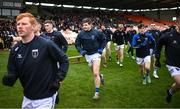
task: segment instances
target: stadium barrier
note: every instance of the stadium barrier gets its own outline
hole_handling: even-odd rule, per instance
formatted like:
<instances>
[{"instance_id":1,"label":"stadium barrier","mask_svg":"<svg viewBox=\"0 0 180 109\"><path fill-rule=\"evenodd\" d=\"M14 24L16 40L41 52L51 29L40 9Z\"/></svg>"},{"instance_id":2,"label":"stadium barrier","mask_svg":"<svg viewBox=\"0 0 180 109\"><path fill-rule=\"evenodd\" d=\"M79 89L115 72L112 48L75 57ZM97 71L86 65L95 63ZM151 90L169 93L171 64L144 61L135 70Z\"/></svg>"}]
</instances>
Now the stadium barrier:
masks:
<instances>
[{"instance_id":1,"label":"stadium barrier","mask_svg":"<svg viewBox=\"0 0 180 109\"><path fill-rule=\"evenodd\" d=\"M81 58L83 58L83 56L79 55L75 56L72 56L68 58L70 60L75 59L75 62L73 60L73 63L80 63L81 61L82 63Z\"/></svg>"}]
</instances>

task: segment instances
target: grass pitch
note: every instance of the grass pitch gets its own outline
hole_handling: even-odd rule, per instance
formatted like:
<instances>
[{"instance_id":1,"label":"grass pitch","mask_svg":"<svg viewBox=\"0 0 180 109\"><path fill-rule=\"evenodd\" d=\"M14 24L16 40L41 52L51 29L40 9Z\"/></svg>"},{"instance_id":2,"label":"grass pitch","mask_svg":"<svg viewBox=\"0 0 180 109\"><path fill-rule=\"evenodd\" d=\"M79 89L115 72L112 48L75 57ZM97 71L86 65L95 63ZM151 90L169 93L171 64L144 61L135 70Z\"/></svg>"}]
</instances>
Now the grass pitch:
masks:
<instances>
[{"instance_id":1,"label":"grass pitch","mask_svg":"<svg viewBox=\"0 0 180 109\"><path fill-rule=\"evenodd\" d=\"M67 76L65 80L61 86L60 94L60 103L55 108L176 108L180 107L180 92L177 92L173 97L172 102L168 104L165 100L166 94L166 89L169 88L173 81L170 76L170 75L165 66L162 62L162 67L159 71L159 75L160 79L154 79L151 74L152 84L142 85L141 79L137 63L129 57L125 56L123 68L116 64L115 57L115 52L112 48L112 62L108 62L108 67L106 68L101 67L101 71L104 75L105 81L105 85L101 87L100 91L101 97L98 101L91 100L94 94L94 83L92 74L86 62L82 59L82 63L76 64L72 64L74 60L70 60L71 62ZM4 86L0 82L0 108L20 108L22 100L23 94L23 90L18 80L12 88ZM3 76L6 72L6 69L9 51L0 51L0 80ZM70 45L68 51L68 56L72 56L79 55L73 45Z\"/></svg>"}]
</instances>

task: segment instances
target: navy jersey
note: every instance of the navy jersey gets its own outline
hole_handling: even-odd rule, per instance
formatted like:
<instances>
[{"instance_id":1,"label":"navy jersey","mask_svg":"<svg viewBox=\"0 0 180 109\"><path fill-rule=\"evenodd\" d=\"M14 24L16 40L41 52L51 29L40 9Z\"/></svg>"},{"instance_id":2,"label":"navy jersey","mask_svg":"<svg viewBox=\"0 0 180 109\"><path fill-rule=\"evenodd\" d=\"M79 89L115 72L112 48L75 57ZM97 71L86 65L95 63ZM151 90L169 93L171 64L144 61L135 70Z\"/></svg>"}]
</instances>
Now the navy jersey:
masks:
<instances>
[{"instance_id":1,"label":"navy jersey","mask_svg":"<svg viewBox=\"0 0 180 109\"><path fill-rule=\"evenodd\" d=\"M45 35L49 36L51 40L55 42L59 47L61 49L66 53L68 48L68 43L64 37L61 33L57 31L53 31L52 33L45 33Z\"/></svg>"},{"instance_id":2,"label":"navy jersey","mask_svg":"<svg viewBox=\"0 0 180 109\"><path fill-rule=\"evenodd\" d=\"M159 40L157 44L156 57L159 57L160 59L160 55L162 47L163 46L165 46L165 53L166 61L165 61L167 65L179 67L180 69L180 33L174 30L171 31L167 33L162 35Z\"/></svg>"},{"instance_id":3,"label":"navy jersey","mask_svg":"<svg viewBox=\"0 0 180 109\"><path fill-rule=\"evenodd\" d=\"M154 30L156 29L152 30L147 31L152 34L152 35L155 40L156 43L156 45L161 35L161 32L158 30ZM150 44L150 48L153 48L153 46L154 45Z\"/></svg>"},{"instance_id":4,"label":"navy jersey","mask_svg":"<svg viewBox=\"0 0 180 109\"><path fill-rule=\"evenodd\" d=\"M137 32L134 30L129 30L126 35L127 39L127 40L130 44L131 45L132 45L132 41L133 37Z\"/></svg>"},{"instance_id":5,"label":"navy jersey","mask_svg":"<svg viewBox=\"0 0 180 109\"><path fill-rule=\"evenodd\" d=\"M107 29L101 31L105 34L106 40L107 42L111 41L111 35L113 34L111 30Z\"/></svg>"},{"instance_id":6,"label":"navy jersey","mask_svg":"<svg viewBox=\"0 0 180 109\"><path fill-rule=\"evenodd\" d=\"M139 34L134 35L132 43L132 46L136 48L136 56L140 58L143 58L149 55L150 55L150 49L149 42L153 43L153 44L155 48L155 41L153 37L152 36L152 35L145 33L147 34L143 34L137 33Z\"/></svg>"},{"instance_id":7,"label":"navy jersey","mask_svg":"<svg viewBox=\"0 0 180 109\"><path fill-rule=\"evenodd\" d=\"M84 31L84 30L79 33L76 39L75 44L76 47L79 52L82 50L86 50L88 55L90 55L98 52L98 49L103 49L106 45L106 39L103 33L95 29L91 29L90 31Z\"/></svg>"},{"instance_id":8,"label":"navy jersey","mask_svg":"<svg viewBox=\"0 0 180 109\"><path fill-rule=\"evenodd\" d=\"M44 34L40 34L40 37L42 37L46 39L51 40L50 37Z\"/></svg>"},{"instance_id":9,"label":"navy jersey","mask_svg":"<svg viewBox=\"0 0 180 109\"><path fill-rule=\"evenodd\" d=\"M123 31L117 30L113 33L113 42L116 43L118 44L116 45L120 45L124 44L126 35L126 33L122 30Z\"/></svg>"},{"instance_id":10,"label":"navy jersey","mask_svg":"<svg viewBox=\"0 0 180 109\"><path fill-rule=\"evenodd\" d=\"M21 84L24 89L24 95L28 98L33 100L36 99L40 99L49 97L53 95L56 91L57 90L51 90L50 91L49 86L51 82L56 80L63 81L65 77L68 70L69 64L68 58L62 50L60 50L56 44L50 40L47 40L41 37L37 37L35 36L33 40L31 42L24 44L21 42L18 43L11 49L8 62L8 75L12 77L15 79L9 80L11 83L13 85L18 78L19 78ZM60 68L57 67L57 62L59 62L60 66Z\"/></svg>"}]
</instances>

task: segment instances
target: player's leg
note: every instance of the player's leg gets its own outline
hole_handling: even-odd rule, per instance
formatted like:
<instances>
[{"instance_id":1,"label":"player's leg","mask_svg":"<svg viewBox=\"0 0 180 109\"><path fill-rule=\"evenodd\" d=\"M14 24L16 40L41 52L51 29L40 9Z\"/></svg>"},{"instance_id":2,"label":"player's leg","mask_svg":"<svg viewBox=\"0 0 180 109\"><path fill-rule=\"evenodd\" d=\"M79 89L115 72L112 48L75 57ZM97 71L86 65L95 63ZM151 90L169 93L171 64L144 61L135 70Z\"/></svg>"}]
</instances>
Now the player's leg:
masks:
<instances>
[{"instance_id":1,"label":"player's leg","mask_svg":"<svg viewBox=\"0 0 180 109\"><path fill-rule=\"evenodd\" d=\"M106 48L107 46L107 48L109 60L110 62L112 60L111 53L111 42L110 40L107 44Z\"/></svg>"},{"instance_id":2,"label":"player's leg","mask_svg":"<svg viewBox=\"0 0 180 109\"><path fill-rule=\"evenodd\" d=\"M106 59L107 61L106 56L106 48L104 48L103 51L102 55L103 61L103 67L107 68L105 67L107 67L107 63Z\"/></svg>"},{"instance_id":3,"label":"player's leg","mask_svg":"<svg viewBox=\"0 0 180 109\"><path fill-rule=\"evenodd\" d=\"M167 95L166 100L169 104L171 102L172 96L173 94L179 90L180 90L180 68L171 66L167 66L169 71L170 72L173 79L174 79L175 83L173 83L171 87L167 90Z\"/></svg>"},{"instance_id":4,"label":"player's leg","mask_svg":"<svg viewBox=\"0 0 180 109\"><path fill-rule=\"evenodd\" d=\"M116 46L115 51L116 49L116 63L119 64L120 52L119 54L120 50L120 46L118 46L120 45Z\"/></svg>"},{"instance_id":5,"label":"player's leg","mask_svg":"<svg viewBox=\"0 0 180 109\"><path fill-rule=\"evenodd\" d=\"M144 65L145 67L143 60L143 58L136 57L136 62L139 66L140 73L142 78L142 84L144 84L145 86L146 82L146 77L144 71L145 73L145 71L144 67L145 69Z\"/></svg>"},{"instance_id":6,"label":"player's leg","mask_svg":"<svg viewBox=\"0 0 180 109\"><path fill-rule=\"evenodd\" d=\"M151 83L150 72L151 60L151 56L147 56L144 58L145 68L146 78L148 83Z\"/></svg>"},{"instance_id":7,"label":"player's leg","mask_svg":"<svg viewBox=\"0 0 180 109\"><path fill-rule=\"evenodd\" d=\"M130 50L132 59L134 60L135 58L134 54L134 50L132 46L130 46Z\"/></svg>"},{"instance_id":8,"label":"player's leg","mask_svg":"<svg viewBox=\"0 0 180 109\"><path fill-rule=\"evenodd\" d=\"M100 83L101 85L100 76L100 63L101 59L99 55L99 58L98 56L94 58L93 57L92 64L92 70L94 79L95 87L95 94L93 98L94 99L99 99ZM97 53L96 55L98 55Z\"/></svg>"},{"instance_id":9,"label":"player's leg","mask_svg":"<svg viewBox=\"0 0 180 109\"><path fill-rule=\"evenodd\" d=\"M155 63L156 59L154 55L152 57L153 62L153 66L154 70L153 68L153 74L154 78L159 79L159 77L157 73L158 73L158 67L155 66Z\"/></svg>"},{"instance_id":10,"label":"player's leg","mask_svg":"<svg viewBox=\"0 0 180 109\"><path fill-rule=\"evenodd\" d=\"M119 51L120 55L120 66L122 67L123 66L124 54L124 44L120 46L120 53Z\"/></svg>"}]
</instances>

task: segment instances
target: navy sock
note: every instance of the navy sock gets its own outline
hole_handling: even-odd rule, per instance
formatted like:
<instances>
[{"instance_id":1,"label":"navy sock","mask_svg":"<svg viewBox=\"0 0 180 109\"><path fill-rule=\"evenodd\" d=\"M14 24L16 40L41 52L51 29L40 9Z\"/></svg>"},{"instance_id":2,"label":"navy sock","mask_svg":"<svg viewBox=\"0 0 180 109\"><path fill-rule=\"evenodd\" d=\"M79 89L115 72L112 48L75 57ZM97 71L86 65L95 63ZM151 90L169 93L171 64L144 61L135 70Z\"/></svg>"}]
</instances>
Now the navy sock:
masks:
<instances>
[{"instance_id":1,"label":"navy sock","mask_svg":"<svg viewBox=\"0 0 180 109\"><path fill-rule=\"evenodd\" d=\"M99 92L99 89L101 88L97 88L96 87L95 92Z\"/></svg>"},{"instance_id":2,"label":"navy sock","mask_svg":"<svg viewBox=\"0 0 180 109\"><path fill-rule=\"evenodd\" d=\"M173 95L173 91L171 87L169 90L168 90L170 95Z\"/></svg>"},{"instance_id":3,"label":"navy sock","mask_svg":"<svg viewBox=\"0 0 180 109\"><path fill-rule=\"evenodd\" d=\"M149 76L150 74L150 70L148 68L146 71L146 76Z\"/></svg>"}]
</instances>

